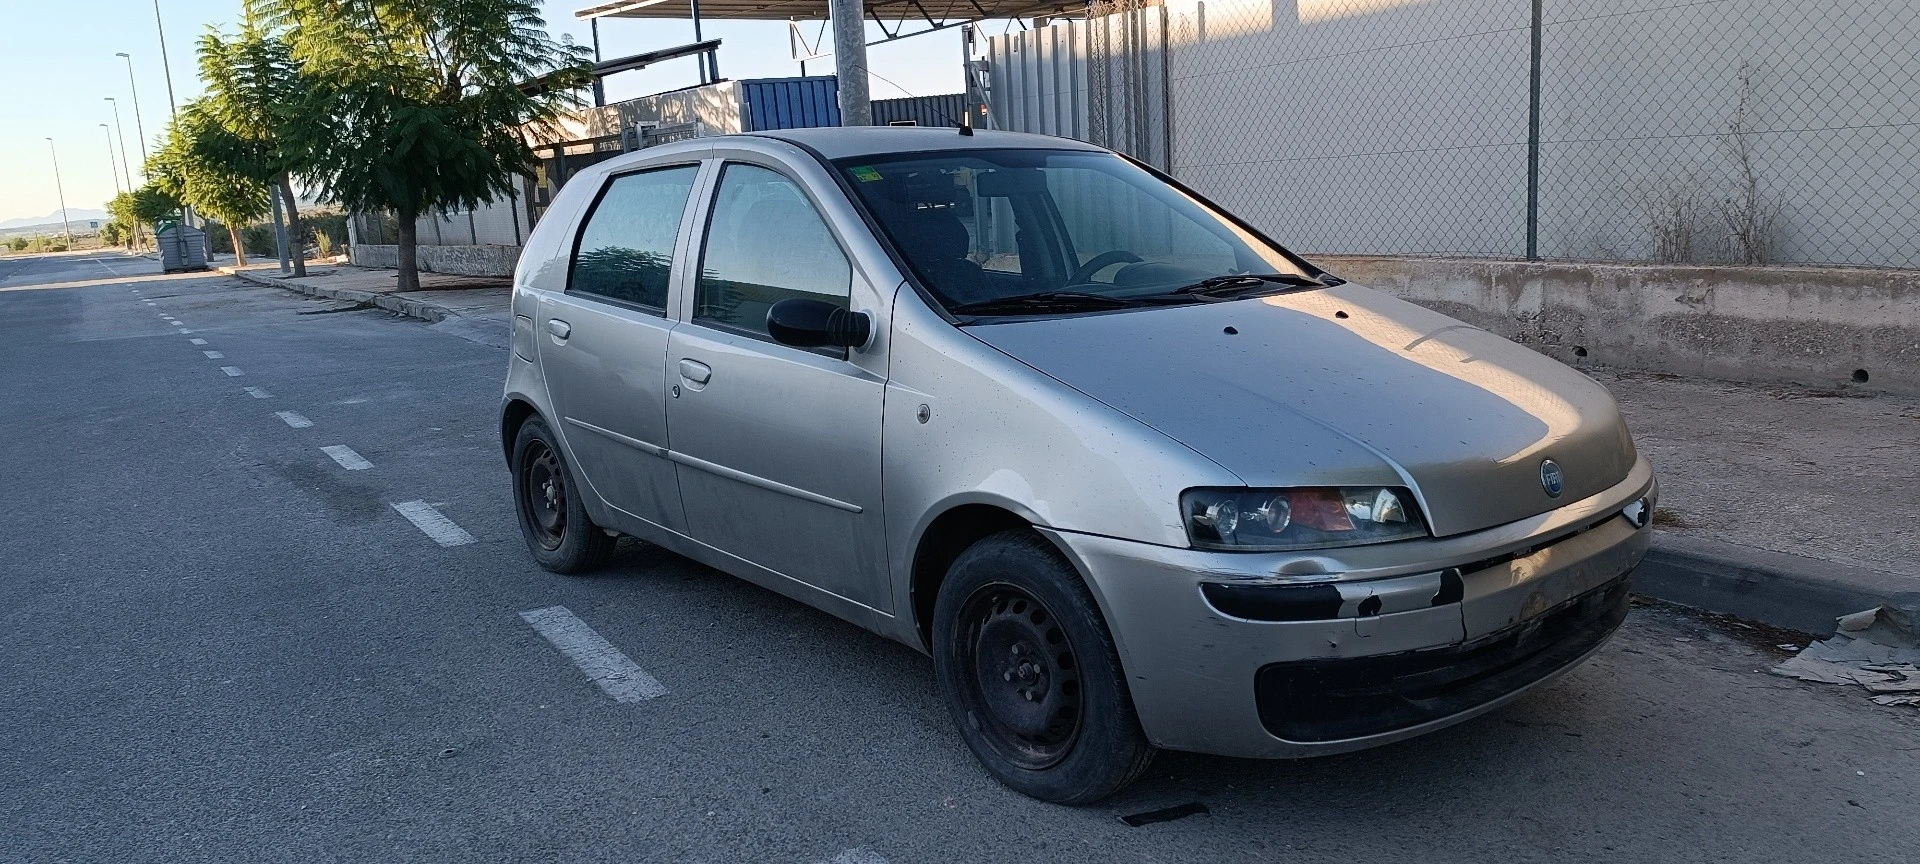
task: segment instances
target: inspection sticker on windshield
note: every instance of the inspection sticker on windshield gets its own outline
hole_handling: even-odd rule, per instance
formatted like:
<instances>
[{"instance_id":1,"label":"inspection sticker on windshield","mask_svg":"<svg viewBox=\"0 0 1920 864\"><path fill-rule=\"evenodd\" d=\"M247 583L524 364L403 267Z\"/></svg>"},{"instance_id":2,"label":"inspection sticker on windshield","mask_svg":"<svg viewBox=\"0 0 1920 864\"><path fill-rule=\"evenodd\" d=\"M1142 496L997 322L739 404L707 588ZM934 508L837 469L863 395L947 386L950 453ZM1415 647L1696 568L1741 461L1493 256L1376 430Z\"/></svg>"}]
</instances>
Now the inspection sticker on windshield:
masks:
<instances>
[{"instance_id":1,"label":"inspection sticker on windshield","mask_svg":"<svg viewBox=\"0 0 1920 864\"><path fill-rule=\"evenodd\" d=\"M855 178L862 182L875 182L883 179L880 173L873 166L857 166L850 169L850 171Z\"/></svg>"}]
</instances>

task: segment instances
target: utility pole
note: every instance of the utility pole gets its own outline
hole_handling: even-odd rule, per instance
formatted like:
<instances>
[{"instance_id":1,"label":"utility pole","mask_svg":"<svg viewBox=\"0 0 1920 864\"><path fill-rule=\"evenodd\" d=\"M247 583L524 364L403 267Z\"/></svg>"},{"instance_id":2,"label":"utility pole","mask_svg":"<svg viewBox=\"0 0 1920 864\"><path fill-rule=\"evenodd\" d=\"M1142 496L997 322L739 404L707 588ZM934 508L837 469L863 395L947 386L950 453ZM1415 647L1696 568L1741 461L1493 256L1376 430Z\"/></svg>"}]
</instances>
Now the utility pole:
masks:
<instances>
[{"instance_id":1,"label":"utility pole","mask_svg":"<svg viewBox=\"0 0 1920 864\"><path fill-rule=\"evenodd\" d=\"M134 188L131 178L130 169L130 163L124 143L124 135L117 109L117 100L113 97L103 97L113 106L114 124L119 143L122 170L126 177L127 185L130 191Z\"/></svg>"},{"instance_id":2,"label":"utility pole","mask_svg":"<svg viewBox=\"0 0 1920 864\"><path fill-rule=\"evenodd\" d=\"M829 0L829 12L834 34L834 46L838 99L842 126L870 126L872 122L869 94L866 40L862 0Z\"/></svg>"},{"instance_id":3,"label":"utility pole","mask_svg":"<svg viewBox=\"0 0 1920 864\"><path fill-rule=\"evenodd\" d=\"M52 137L45 137L49 144L52 157L56 188L59 201L67 249L71 251L74 247L65 203L63 186L60 179L57 158L57 148Z\"/></svg>"},{"instance_id":4,"label":"utility pole","mask_svg":"<svg viewBox=\"0 0 1920 864\"><path fill-rule=\"evenodd\" d=\"M126 59L129 76L130 93L136 118L136 128L143 157L143 166L142 175L144 180L146 175L145 168L145 161L149 158L146 139L137 95L137 86L130 54L126 52L119 52L115 55Z\"/></svg>"},{"instance_id":5,"label":"utility pole","mask_svg":"<svg viewBox=\"0 0 1920 864\"><path fill-rule=\"evenodd\" d=\"M177 105L175 100L164 36L164 30L161 18L159 0L154 0L154 6L156 22L156 30L159 40L164 74L169 97L170 119L177 113Z\"/></svg>"}]
</instances>

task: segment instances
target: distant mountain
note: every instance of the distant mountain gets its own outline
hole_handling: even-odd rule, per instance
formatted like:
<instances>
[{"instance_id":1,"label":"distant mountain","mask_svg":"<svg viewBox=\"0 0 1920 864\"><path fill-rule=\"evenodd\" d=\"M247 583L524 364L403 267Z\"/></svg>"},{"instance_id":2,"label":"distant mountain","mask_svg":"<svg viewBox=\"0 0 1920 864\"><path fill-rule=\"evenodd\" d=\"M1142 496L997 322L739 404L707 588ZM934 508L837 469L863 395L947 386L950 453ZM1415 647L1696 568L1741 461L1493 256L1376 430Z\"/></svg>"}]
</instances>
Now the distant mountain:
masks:
<instances>
[{"instance_id":1,"label":"distant mountain","mask_svg":"<svg viewBox=\"0 0 1920 864\"><path fill-rule=\"evenodd\" d=\"M52 224L57 226L61 221L60 211L56 210L45 216L16 218L0 221L0 230ZM110 217L106 211L97 209L71 208L67 210L67 221L77 223L92 220L106 220Z\"/></svg>"}]
</instances>

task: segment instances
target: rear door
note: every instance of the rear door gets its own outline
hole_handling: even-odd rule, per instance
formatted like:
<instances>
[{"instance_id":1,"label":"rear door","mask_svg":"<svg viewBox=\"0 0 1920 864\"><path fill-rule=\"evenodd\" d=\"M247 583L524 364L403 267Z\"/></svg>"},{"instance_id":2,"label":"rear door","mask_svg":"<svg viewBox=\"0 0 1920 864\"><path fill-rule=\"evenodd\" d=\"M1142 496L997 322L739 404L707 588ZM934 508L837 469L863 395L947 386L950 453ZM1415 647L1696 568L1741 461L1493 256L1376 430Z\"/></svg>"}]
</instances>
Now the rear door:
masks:
<instances>
[{"instance_id":1,"label":"rear door","mask_svg":"<svg viewBox=\"0 0 1920 864\"><path fill-rule=\"evenodd\" d=\"M637 518L671 530L683 530L677 475L667 455L665 358L674 321L668 314L676 251L689 227L688 203L700 172L698 162L649 168L610 176L583 220L573 250L565 293L544 295L535 327L548 389L578 474L607 504Z\"/></svg>"},{"instance_id":2,"label":"rear door","mask_svg":"<svg viewBox=\"0 0 1920 864\"><path fill-rule=\"evenodd\" d=\"M766 333L766 309L783 298L808 297L868 311L878 306L876 292L856 275L849 258L803 186L774 165L732 160L721 167L712 197L687 321L670 333L667 369L671 439L690 536L730 554L881 612L890 609L881 508L880 453L884 358L874 350L858 356L842 349L803 349L777 344Z\"/></svg>"}]
</instances>

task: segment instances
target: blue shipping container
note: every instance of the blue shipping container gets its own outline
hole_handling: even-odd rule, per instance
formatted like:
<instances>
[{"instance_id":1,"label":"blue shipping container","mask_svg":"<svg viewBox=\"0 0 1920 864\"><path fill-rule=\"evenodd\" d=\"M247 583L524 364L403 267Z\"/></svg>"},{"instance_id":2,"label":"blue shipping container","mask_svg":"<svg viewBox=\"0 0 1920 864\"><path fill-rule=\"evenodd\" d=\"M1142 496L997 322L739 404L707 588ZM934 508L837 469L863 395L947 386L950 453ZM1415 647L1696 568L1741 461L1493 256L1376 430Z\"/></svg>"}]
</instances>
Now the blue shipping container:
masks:
<instances>
[{"instance_id":1,"label":"blue shipping container","mask_svg":"<svg viewBox=\"0 0 1920 864\"><path fill-rule=\"evenodd\" d=\"M838 126L841 120L837 102L837 80L834 75L784 78L741 80L737 82L743 109L746 131L763 131L783 129Z\"/></svg>"}]
</instances>

